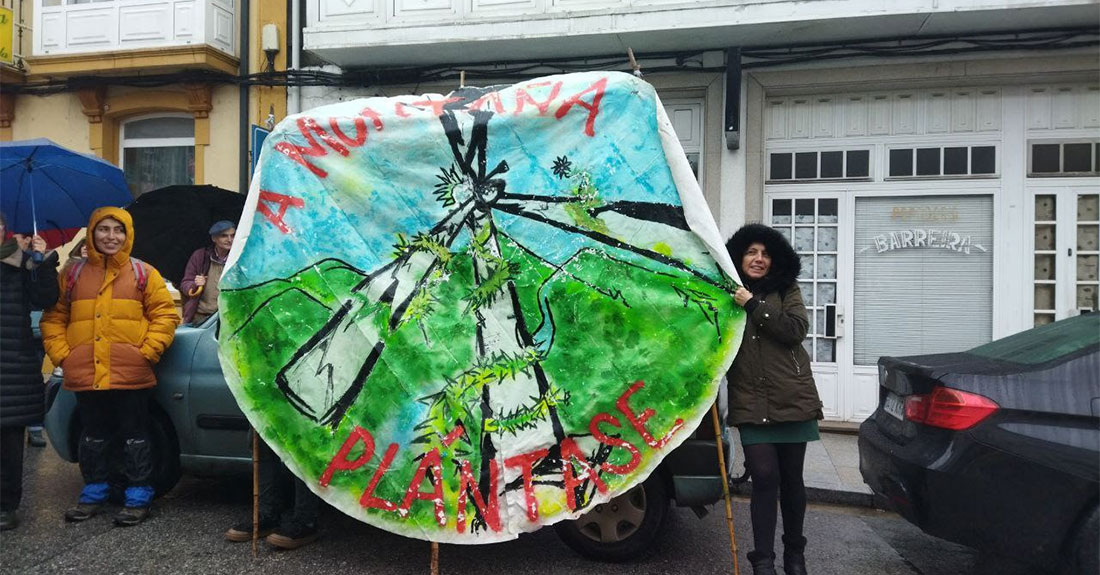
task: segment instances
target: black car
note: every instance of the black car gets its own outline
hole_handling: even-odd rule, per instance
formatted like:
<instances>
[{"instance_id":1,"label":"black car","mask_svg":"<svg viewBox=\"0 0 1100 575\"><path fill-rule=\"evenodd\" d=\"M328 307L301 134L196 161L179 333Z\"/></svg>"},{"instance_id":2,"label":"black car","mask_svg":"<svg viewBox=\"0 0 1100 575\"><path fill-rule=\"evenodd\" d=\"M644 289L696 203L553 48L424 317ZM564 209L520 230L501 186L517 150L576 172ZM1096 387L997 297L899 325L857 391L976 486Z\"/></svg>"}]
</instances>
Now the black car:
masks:
<instances>
[{"instance_id":1,"label":"black car","mask_svg":"<svg viewBox=\"0 0 1100 575\"><path fill-rule=\"evenodd\" d=\"M1100 315L1094 312L1033 329L964 352L899 358L884 357L879 360L880 390L879 408L859 429L860 470L866 483L903 517L930 534L982 550L1008 555L1053 568L1068 568L1079 574L1100 574L1100 510Z\"/></svg>"}]
</instances>

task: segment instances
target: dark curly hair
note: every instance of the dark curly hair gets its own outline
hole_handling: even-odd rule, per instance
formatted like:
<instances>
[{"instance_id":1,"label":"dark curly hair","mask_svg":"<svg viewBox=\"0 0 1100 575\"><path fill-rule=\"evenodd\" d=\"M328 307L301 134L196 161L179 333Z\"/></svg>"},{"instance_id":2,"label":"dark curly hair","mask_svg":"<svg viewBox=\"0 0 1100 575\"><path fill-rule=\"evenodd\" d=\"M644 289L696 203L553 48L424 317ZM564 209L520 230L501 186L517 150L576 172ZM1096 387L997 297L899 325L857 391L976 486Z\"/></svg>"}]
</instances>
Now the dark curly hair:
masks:
<instances>
[{"instance_id":1,"label":"dark curly hair","mask_svg":"<svg viewBox=\"0 0 1100 575\"><path fill-rule=\"evenodd\" d=\"M784 291L796 281L801 271L801 261L794 249L784 236L776 230L763 224L753 223L742 227L726 242L726 248L745 286L757 295ZM754 281L749 279L742 267L743 256L752 243L763 243L772 260L770 270L765 277Z\"/></svg>"}]
</instances>

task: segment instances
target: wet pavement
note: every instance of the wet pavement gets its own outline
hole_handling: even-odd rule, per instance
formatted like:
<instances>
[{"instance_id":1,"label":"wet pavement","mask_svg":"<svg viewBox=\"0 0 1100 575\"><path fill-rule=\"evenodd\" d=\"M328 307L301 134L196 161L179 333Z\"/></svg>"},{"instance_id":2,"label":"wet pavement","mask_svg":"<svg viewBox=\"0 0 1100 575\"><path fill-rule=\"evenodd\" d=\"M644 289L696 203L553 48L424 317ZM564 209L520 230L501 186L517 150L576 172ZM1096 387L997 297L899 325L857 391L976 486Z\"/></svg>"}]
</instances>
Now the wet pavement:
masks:
<instances>
[{"instance_id":1,"label":"wet pavement","mask_svg":"<svg viewBox=\"0 0 1100 575\"><path fill-rule=\"evenodd\" d=\"M249 477L219 478L185 477L173 491L157 501L147 523L131 528L114 528L108 513L81 524L65 524L62 512L75 501L81 482L76 465L61 461L51 448L27 448L26 492L20 515L24 522L18 529L0 534L0 574L252 573L270 575L337 573L428 574L430 544L374 529L330 508L323 512L321 537L316 543L295 551L279 551L260 541L258 558L252 558L249 544L233 544L223 539L225 528L250 516L251 484ZM818 575L1028 575L1042 573L1022 564L981 555L970 549L927 536L892 513L867 508L813 504L808 512L806 528L810 543L807 553L811 573ZM545 529L510 542L478 546L441 545L440 561L442 574L657 574L688 573L698 575L733 572L723 507L717 504L709 515L699 520L689 509L674 509L657 544L647 556L622 566L583 560L557 539L552 529ZM747 500L739 498L734 503L735 523L743 574L752 573L743 555L752 547Z\"/></svg>"}]
</instances>

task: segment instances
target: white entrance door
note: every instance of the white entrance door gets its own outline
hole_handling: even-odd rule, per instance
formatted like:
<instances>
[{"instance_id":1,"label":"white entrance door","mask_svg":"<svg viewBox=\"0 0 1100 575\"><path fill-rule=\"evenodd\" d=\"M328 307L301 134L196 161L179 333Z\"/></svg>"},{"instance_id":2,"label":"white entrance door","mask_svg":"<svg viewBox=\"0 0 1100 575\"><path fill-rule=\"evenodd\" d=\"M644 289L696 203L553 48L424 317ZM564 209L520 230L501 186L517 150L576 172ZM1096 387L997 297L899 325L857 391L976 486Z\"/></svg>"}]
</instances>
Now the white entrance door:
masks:
<instances>
[{"instance_id":1,"label":"white entrance door","mask_svg":"<svg viewBox=\"0 0 1100 575\"><path fill-rule=\"evenodd\" d=\"M831 420L848 420L852 418L846 395L851 356L844 330L844 301L850 297L851 279L840 273L843 266L841 245L851 244L848 235L850 225L842 193L798 193L768 194L767 219L770 225L785 235L801 258L802 266L799 282L811 324L809 334L803 344L810 356L819 393L824 404L824 415Z\"/></svg>"},{"instance_id":2,"label":"white entrance door","mask_svg":"<svg viewBox=\"0 0 1100 575\"><path fill-rule=\"evenodd\" d=\"M1032 188L1031 218L1034 228L1031 247L1034 255L1033 323L1040 325L1082 313L1100 311L1098 305L1100 254L1100 195L1094 186L1047 186Z\"/></svg>"}]
</instances>

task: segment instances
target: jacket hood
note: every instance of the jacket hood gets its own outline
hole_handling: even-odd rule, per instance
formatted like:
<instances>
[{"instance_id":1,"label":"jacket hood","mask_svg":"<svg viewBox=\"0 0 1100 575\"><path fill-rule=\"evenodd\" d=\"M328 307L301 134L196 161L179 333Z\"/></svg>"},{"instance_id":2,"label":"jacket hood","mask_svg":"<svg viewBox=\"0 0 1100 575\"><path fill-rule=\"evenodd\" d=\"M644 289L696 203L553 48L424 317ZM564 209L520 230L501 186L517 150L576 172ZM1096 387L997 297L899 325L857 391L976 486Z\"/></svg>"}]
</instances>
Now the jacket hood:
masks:
<instances>
[{"instance_id":1,"label":"jacket hood","mask_svg":"<svg viewBox=\"0 0 1100 575\"><path fill-rule=\"evenodd\" d=\"M120 250L110 258L110 262L119 267L128 261L132 250L134 239L134 234L132 218L128 211L118 207L109 206L96 209L90 217L88 227L88 260L94 265L105 265L106 256L98 251L94 239L94 227L103 220L109 218L114 219L122 223L126 231L126 237Z\"/></svg>"},{"instance_id":2,"label":"jacket hood","mask_svg":"<svg viewBox=\"0 0 1100 575\"><path fill-rule=\"evenodd\" d=\"M726 244L726 248L742 280L754 294L764 294L784 291L796 281L801 271L801 261L794 249L783 235L775 229L762 224L748 224L737 230ZM758 281L750 281L742 266L743 255L752 243L762 243L773 260L768 275Z\"/></svg>"}]
</instances>

